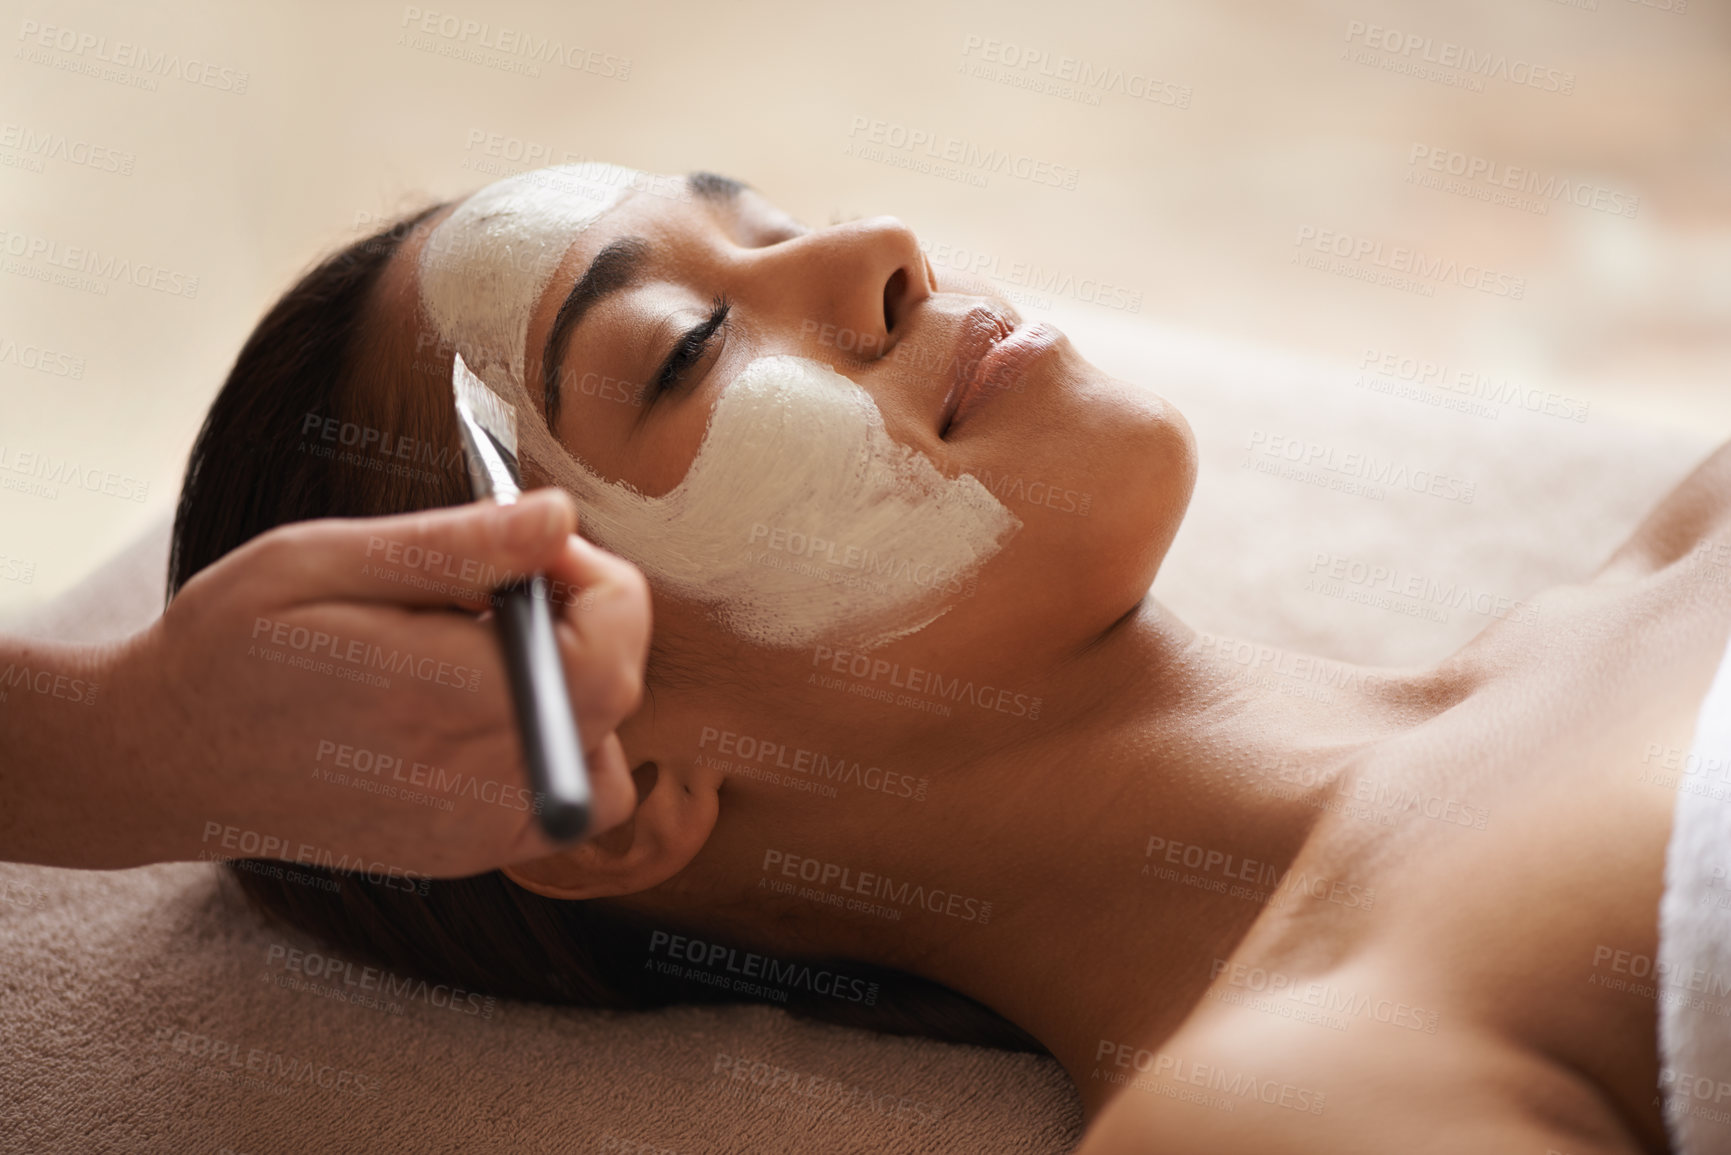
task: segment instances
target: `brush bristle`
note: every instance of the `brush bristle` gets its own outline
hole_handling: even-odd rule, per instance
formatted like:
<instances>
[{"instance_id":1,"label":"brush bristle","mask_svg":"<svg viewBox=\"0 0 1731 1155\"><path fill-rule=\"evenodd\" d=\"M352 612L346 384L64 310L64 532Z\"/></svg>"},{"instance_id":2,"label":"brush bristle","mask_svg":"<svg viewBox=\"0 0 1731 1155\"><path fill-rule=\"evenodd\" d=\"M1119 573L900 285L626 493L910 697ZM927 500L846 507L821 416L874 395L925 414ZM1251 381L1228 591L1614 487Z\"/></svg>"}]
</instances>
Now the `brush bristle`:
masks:
<instances>
[{"instance_id":1,"label":"brush bristle","mask_svg":"<svg viewBox=\"0 0 1731 1155\"><path fill-rule=\"evenodd\" d=\"M458 353L454 361L452 383L456 401L466 407L475 420L514 458L517 454L517 426L514 407L503 400L472 372Z\"/></svg>"}]
</instances>

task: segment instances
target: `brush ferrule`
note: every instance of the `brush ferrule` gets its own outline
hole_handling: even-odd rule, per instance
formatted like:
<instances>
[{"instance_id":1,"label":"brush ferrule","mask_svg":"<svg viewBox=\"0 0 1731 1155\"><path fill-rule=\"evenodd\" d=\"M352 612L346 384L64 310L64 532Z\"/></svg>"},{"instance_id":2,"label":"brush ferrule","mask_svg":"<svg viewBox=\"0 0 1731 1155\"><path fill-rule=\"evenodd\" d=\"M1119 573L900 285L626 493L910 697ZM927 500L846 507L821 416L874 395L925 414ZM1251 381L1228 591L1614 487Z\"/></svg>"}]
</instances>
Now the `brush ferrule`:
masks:
<instances>
[{"instance_id":1,"label":"brush ferrule","mask_svg":"<svg viewBox=\"0 0 1731 1155\"><path fill-rule=\"evenodd\" d=\"M520 495L520 478L516 456L515 409L497 397L467 366L459 353L453 361L452 382L455 409L473 496L478 500L491 497L499 504L512 504Z\"/></svg>"}]
</instances>

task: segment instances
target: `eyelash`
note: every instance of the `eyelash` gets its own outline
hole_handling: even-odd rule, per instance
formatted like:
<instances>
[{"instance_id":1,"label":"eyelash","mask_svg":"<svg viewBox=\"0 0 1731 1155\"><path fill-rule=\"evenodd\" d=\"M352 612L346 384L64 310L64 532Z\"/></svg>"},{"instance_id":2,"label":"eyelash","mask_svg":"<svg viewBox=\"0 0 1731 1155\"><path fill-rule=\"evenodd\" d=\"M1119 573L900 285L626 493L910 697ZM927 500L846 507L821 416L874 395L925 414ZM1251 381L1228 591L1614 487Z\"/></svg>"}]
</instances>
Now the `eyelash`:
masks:
<instances>
[{"instance_id":1,"label":"eyelash","mask_svg":"<svg viewBox=\"0 0 1731 1155\"><path fill-rule=\"evenodd\" d=\"M731 302L724 296L715 298L708 317L681 336L651 384L648 399L651 403L656 399L678 387L684 376L706 353L711 343L727 322L731 309Z\"/></svg>"}]
</instances>

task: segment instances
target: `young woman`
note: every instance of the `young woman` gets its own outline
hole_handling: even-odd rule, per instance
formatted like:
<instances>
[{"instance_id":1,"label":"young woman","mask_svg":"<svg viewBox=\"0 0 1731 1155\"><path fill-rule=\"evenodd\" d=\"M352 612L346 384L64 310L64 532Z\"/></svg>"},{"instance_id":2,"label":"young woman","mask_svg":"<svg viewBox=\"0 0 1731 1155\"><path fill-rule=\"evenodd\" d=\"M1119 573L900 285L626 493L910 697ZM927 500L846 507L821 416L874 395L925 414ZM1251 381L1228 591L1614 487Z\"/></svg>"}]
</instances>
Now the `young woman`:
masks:
<instances>
[{"instance_id":1,"label":"young woman","mask_svg":"<svg viewBox=\"0 0 1731 1155\"><path fill-rule=\"evenodd\" d=\"M448 385L456 351L516 410L530 483L559 483L578 495L585 532L644 568L656 622L644 705L618 729L640 796L631 820L575 850L410 894L350 878L333 891L239 874L267 907L344 945L482 989L603 1006L646 1006L714 989L662 977L670 960L777 977L805 1010L873 1027L1050 1051L1074 1078L1089 1125L1082 1152L1667 1151L1653 966L1677 775L1731 628L1724 568L1731 528L1731 453L1721 450L1682 483L1598 572L1535 597L1536 620L1497 623L1430 668L1367 670L1198 635L1147 592L1184 515L1196 472L1190 429L1170 404L1097 371L1050 326L1028 324L982 286L935 275L909 229L887 216L812 231L739 183L703 174L676 181L597 165L524 174L407 221L322 263L276 305L241 353L196 445L176 524L171 588L270 525L316 516L388 513L466 501ZM311 417L379 431L395 453L320 454L301 432Z\"/></svg>"}]
</instances>

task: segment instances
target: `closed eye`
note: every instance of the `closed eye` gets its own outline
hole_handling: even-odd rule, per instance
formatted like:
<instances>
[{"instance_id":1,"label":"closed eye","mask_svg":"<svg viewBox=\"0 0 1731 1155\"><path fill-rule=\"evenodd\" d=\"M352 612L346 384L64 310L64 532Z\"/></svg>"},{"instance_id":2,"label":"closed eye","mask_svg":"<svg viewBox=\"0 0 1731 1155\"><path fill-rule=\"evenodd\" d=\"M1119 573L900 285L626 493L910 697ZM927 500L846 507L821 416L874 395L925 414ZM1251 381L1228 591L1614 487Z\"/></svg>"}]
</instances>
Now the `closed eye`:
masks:
<instances>
[{"instance_id":1,"label":"closed eye","mask_svg":"<svg viewBox=\"0 0 1731 1155\"><path fill-rule=\"evenodd\" d=\"M724 296L716 298L707 317L679 337L650 384L648 400L650 406L661 396L678 388L683 382L690 369L702 359L718 334L723 331L731 310L731 302Z\"/></svg>"}]
</instances>

